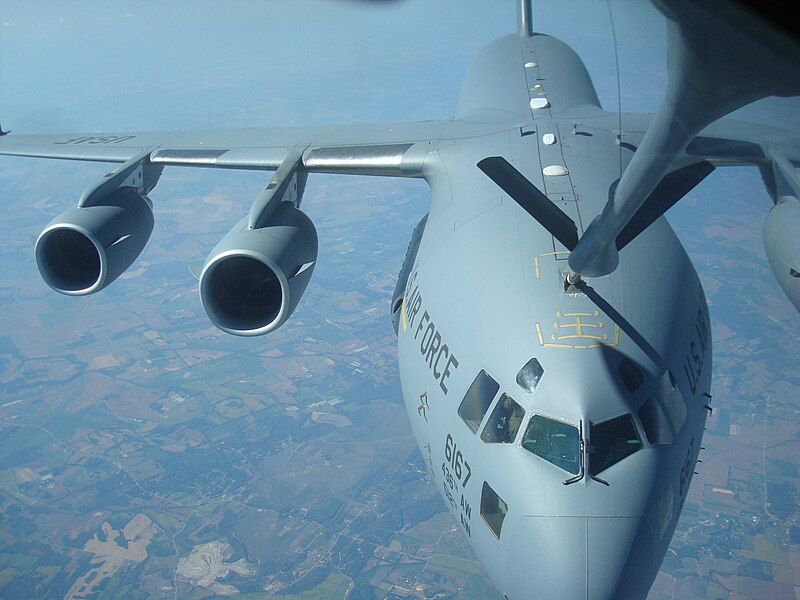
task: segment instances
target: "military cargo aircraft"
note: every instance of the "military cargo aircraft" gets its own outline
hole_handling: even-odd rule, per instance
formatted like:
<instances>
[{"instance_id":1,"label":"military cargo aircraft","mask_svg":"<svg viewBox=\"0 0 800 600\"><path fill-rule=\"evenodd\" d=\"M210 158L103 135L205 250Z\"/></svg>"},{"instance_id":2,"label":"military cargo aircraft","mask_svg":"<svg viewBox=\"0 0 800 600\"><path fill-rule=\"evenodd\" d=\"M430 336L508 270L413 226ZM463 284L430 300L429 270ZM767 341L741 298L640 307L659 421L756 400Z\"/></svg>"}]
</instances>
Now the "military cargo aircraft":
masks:
<instances>
[{"instance_id":1,"label":"military cargo aircraft","mask_svg":"<svg viewBox=\"0 0 800 600\"><path fill-rule=\"evenodd\" d=\"M77 203L45 228L35 243L36 263L46 283L58 292L79 297L100 291L131 266L147 242L155 223L149 195L166 165L275 171L249 211L213 249L199 276L200 297L209 319L224 332L245 336L268 334L290 318L313 274L318 250L315 226L299 208L308 174L323 173L422 178L431 186L430 210L413 234L391 303L404 399L419 448L450 511L503 598L645 598L663 560L695 470L707 415L713 410L711 391L712 342L708 305L692 263L663 214L719 165L758 166L774 206L765 219L764 238L771 268L792 303L800 310L800 135L725 117L734 110L763 97L800 95L798 34L778 10L729 0L653 0L668 26L668 90L656 114L623 114L603 109L582 60L565 42L533 31L530 0L519 1L518 31L493 41L478 54L467 73L453 120L404 124L187 132L1 136L0 154L117 163L105 177L89 186Z\"/></svg>"}]
</instances>

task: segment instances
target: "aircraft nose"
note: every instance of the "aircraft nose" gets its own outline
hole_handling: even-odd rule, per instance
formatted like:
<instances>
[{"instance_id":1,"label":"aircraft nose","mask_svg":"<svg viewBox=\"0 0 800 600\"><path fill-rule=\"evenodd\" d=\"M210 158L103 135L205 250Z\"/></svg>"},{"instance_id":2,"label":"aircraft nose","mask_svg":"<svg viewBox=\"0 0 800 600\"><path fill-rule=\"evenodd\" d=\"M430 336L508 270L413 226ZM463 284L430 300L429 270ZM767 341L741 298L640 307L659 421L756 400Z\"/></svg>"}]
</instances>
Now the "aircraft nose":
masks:
<instances>
[{"instance_id":1,"label":"aircraft nose","mask_svg":"<svg viewBox=\"0 0 800 600\"><path fill-rule=\"evenodd\" d=\"M525 599L604 600L638 597L633 590L621 589L623 572L638 569L644 556L639 551L638 544L632 550L641 522L641 518L613 517L559 517L538 516L523 518L515 530L509 545L505 593L509 600Z\"/></svg>"},{"instance_id":2,"label":"aircraft nose","mask_svg":"<svg viewBox=\"0 0 800 600\"><path fill-rule=\"evenodd\" d=\"M587 519L587 552L588 556L586 581L587 587L587 600L608 600L612 598L635 598L631 590L621 588L629 578L623 575L636 569L633 565L646 558L637 539L641 523L640 518L605 518L591 517ZM640 540L646 536L639 536Z\"/></svg>"}]
</instances>

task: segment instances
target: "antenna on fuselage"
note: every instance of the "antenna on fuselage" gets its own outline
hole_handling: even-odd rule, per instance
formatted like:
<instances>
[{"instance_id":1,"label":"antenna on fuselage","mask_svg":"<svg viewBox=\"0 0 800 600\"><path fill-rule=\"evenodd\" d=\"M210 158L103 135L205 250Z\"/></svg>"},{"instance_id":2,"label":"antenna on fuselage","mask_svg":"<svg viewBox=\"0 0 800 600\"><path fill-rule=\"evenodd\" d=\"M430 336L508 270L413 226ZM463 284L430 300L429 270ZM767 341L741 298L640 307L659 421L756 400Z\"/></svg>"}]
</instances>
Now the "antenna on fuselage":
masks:
<instances>
[{"instance_id":1,"label":"antenna on fuselage","mask_svg":"<svg viewBox=\"0 0 800 600\"><path fill-rule=\"evenodd\" d=\"M532 14L532 0L519 0L518 9L518 32L521 37L530 37L533 35Z\"/></svg>"}]
</instances>

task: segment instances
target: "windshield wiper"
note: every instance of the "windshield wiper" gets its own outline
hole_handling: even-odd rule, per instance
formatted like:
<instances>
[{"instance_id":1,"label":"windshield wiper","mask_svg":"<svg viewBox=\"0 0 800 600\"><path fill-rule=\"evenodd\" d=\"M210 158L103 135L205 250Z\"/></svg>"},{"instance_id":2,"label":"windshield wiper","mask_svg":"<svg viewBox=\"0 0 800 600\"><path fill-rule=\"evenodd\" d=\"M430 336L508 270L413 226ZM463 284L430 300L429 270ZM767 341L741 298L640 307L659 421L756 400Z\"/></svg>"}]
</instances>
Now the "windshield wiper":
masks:
<instances>
[{"instance_id":1,"label":"windshield wiper","mask_svg":"<svg viewBox=\"0 0 800 600\"><path fill-rule=\"evenodd\" d=\"M579 423L579 432L580 440L579 444L580 454L580 462L579 473L573 477L568 479L563 482L564 485L569 485L582 480L586 476L585 461L585 456L586 444L584 440L583 432L582 419ZM589 475L590 479L606 486L611 486L606 480L595 475L590 472Z\"/></svg>"},{"instance_id":2,"label":"windshield wiper","mask_svg":"<svg viewBox=\"0 0 800 600\"><path fill-rule=\"evenodd\" d=\"M590 467L589 477L593 480L606 486L607 486L611 485L606 480L595 475L591 473L591 469Z\"/></svg>"},{"instance_id":3,"label":"windshield wiper","mask_svg":"<svg viewBox=\"0 0 800 600\"><path fill-rule=\"evenodd\" d=\"M580 454L579 467L579 473L573 477L568 479L563 482L564 485L569 485L577 482L583 479L585 475L585 462L584 458L585 450L585 445L583 436L582 419L579 423L579 450Z\"/></svg>"}]
</instances>

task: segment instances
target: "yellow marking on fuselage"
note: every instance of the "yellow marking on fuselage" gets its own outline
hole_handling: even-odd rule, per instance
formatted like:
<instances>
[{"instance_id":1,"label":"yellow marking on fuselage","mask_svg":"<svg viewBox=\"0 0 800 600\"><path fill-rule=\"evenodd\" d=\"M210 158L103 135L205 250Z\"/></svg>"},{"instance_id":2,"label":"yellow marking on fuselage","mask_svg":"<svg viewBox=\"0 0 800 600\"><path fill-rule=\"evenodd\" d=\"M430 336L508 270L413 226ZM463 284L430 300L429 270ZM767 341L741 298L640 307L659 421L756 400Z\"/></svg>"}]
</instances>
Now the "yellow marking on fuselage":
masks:
<instances>
[{"instance_id":1,"label":"yellow marking on fuselage","mask_svg":"<svg viewBox=\"0 0 800 600\"><path fill-rule=\"evenodd\" d=\"M568 255L570 251L555 251L551 252L542 253L534 257L533 259L535 270L535 275L536 279L541 279L541 271L540 258L548 256Z\"/></svg>"},{"instance_id":2,"label":"yellow marking on fuselage","mask_svg":"<svg viewBox=\"0 0 800 600\"><path fill-rule=\"evenodd\" d=\"M620 328L615 324L614 328L613 341L610 342L608 333L600 333L601 330L605 330L605 323L601 321L592 322L585 319L597 319L600 315L600 311L571 313L563 313L557 310L555 314L557 319L566 318L573 319L568 322L561 322L557 321L553 323L554 332L546 343L540 322L535 324L538 339L541 346L547 348L582 349L596 349L604 345L614 347L619 344L620 336ZM573 330L568 333L560 334L558 330ZM581 340L585 343L576 343L571 340Z\"/></svg>"}]
</instances>

